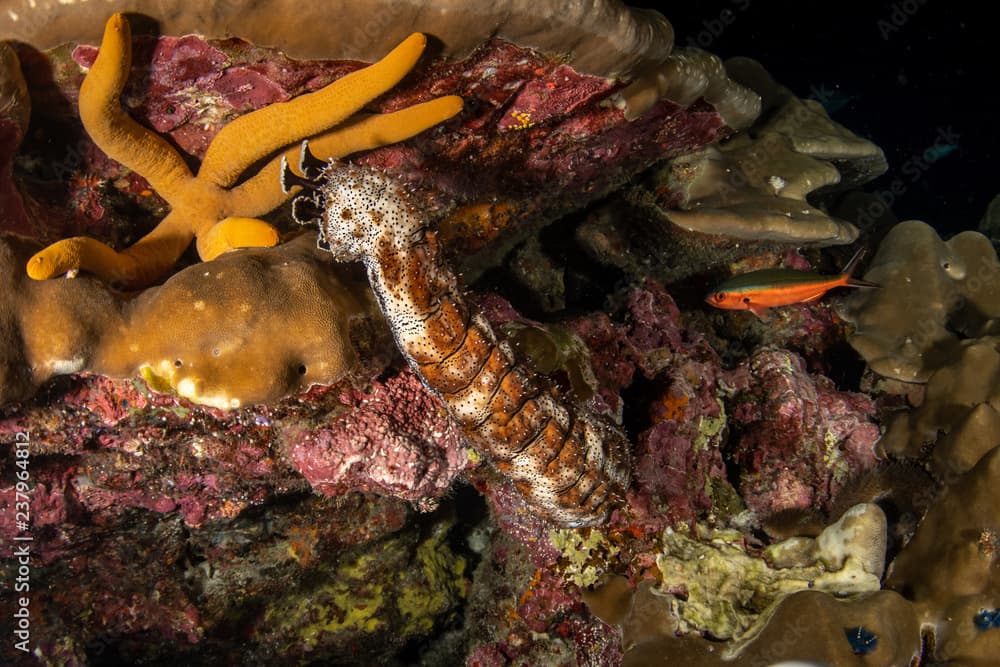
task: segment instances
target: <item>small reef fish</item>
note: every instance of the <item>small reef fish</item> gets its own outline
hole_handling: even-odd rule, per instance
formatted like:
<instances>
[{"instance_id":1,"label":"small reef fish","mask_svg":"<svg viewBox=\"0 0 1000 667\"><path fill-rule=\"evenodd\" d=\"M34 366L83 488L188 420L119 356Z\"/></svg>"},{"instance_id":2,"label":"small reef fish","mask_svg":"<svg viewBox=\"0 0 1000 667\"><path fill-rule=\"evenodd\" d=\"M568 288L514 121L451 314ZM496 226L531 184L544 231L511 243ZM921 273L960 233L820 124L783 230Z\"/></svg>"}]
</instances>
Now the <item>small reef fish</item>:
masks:
<instances>
[{"instance_id":1,"label":"small reef fish","mask_svg":"<svg viewBox=\"0 0 1000 667\"><path fill-rule=\"evenodd\" d=\"M735 310L749 310L759 317L772 307L815 301L831 289L841 286L875 288L880 286L851 276L864 254L863 247L851 259L839 275L823 275L812 272L789 269L765 269L737 275L722 283L706 296L706 302L717 308Z\"/></svg>"}]
</instances>

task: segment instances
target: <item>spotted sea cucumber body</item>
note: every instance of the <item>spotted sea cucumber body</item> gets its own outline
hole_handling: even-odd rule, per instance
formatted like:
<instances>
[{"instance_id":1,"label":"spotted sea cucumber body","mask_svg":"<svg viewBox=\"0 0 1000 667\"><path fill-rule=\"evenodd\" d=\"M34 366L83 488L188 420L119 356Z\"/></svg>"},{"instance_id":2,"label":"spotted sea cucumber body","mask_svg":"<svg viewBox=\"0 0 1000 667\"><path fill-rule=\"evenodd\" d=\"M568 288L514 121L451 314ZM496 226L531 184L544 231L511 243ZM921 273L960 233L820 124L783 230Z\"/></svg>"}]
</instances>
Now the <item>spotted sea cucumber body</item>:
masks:
<instances>
[{"instance_id":1,"label":"spotted sea cucumber body","mask_svg":"<svg viewBox=\"0 0 1000 667\"><path fill-rule=\"evenodd\" d=\"M434 232L428 227L428 220L398 183L376 171L332 161L317 177L318 188L305 198L322 212L320 219L321 240L339 260L361 259L365 264L371 284L400 349L428 387L442 398L474 446L486 453L495 466L515 483L533 510L549 520L571 526L599 523L627 485L630 473L629 443L621 431L601 418L561 402L548 385L516 361L508 345L497 341L488 323L463 301L454 274L441 261Z\"/></svg>"}]
</instances>

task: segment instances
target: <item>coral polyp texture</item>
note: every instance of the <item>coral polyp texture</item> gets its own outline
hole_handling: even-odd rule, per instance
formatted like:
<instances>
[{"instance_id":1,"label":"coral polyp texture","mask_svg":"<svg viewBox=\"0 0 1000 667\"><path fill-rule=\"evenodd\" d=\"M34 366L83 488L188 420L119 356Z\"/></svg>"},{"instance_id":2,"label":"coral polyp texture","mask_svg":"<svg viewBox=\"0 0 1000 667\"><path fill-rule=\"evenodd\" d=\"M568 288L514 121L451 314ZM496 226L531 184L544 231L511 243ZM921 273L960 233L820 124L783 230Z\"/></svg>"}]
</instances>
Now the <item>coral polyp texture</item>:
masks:
<instances>
[{"instance_id":1,"label":"coral polyp texture","mask_svg":"<svg viewBox=\"0 0 1000 667\"><path fill-rule=\"evenodd\" d=\"M912 600L921 622L934 630L936 658L972 664L988 664L1000 649L1000 634L995 623L982 621L984 614L993 614L1000 605L1000 526L995 509L1000 495L1000 447L995 447L963 475L955 475L921 522L915 534L892 564L886 576L886 586L903 594Z\"/></svg>"},{"instance_id":2,"label":"coral polyp texture","mask_svg":"<svg viewBox=\"0 0 1000 667\"><path fill-rule=\"evenodd\" d=\"M661 576L660 591L668 596L678 621L677 632L683 635L704 632L718 639L745 638L760 630L752 626L760 620L764 620L775 605L792 592L803 590L818 590L842 596L879 590L884 561L886 521L882 510L872 504L853 507L816 538L795 538L769 545L761 557L749 557L741 547L743 536L739 532L700 530L696 536L686 536L669 529L663 536L663 553L656 558Z\"/></svg>"},{"instance_id":3,"label":"coral polyp texture","mask_svg":"<svg viewBox=\"0 0 1000 667\"><path fill-rule=\"evenodd\" d=\"M951 363L960 352L964 340L1000 334L1000 263L989 239L976 231L963 232L944 242L928 224L918 221L907 221L894 226L881 243L863 278L883 286L872 293L851 295L839 311L856 329L849 342L878 374L906 382L926 382L934 371ZM919 284L922 288L914 291L913 284Z\"/></svg>"},{"instance_id":4,"label":"coral polyp texture","mask_svg":"<svg viewBox=\"0 0 1000 667\"><path fill-rule=\"evenodd\" d=\"M744 392L737 395L731 423L737 428L738 437L729 456L741 469L739 489L749 508L764 516L787 510L827 506L846 482L878 464L874 444L879 438L878 426L873 421L875 406L867 396L837 391L828 378L809 376L800 357L786 351L762 349L748 359L750 373L754 379Z\"/></svg>"},{"instance_id":5,"label":"coral polyp texture","mask_svg":"<svg viewBox=\"0 0 1000 667\"><path fill-rule=\"evenodd\" d=\"M3 664L147 664L722 665L800 661L834 665L987 664L1000 650L997 501L1000 265L986 237L968 232L946 240L921 222L902 223L883 239L839 216L837 201L886 169L883 151L773 80L759 63L677 46L665 17L605 0L524 0L303 3L233 0L192 11L176 0L108 0L109 21L88 3L17 2L1 14L0 100L0 544L30 544L29 643L0 645ZM704 305L705 290L739 274L777 267L833 275L855 250L869 248L863 277L881 288L775 308L768 320ZM23 563L3 548L0 581L15 582ZM24 268L40 250L53 279L35 280ZM8 585L0 588L3 618L21 603Z\"/></svg>"},{"instance_id":6,"label":"coral polyp texture","mask_svg":"<svg viewBox=\"0 0 1000 667\"><path fill-rule=\"evenodd\" d=\"M195 402L225 409L275 400L317 384L330 384L342 378L357 361L350 337L350 321L366 313L366 289L331 270L333 264L315 249L315 236L307 235L275 248L239 250L208 264L191 266L134 298L125 297L90 277L59 281L33 281L23 274L24 259L30 252L28 243L0 240L0 273L11 288L0 295L0 303L9 319L2 338L3 383L0 396L4 401L25 399L51 377L87 371L113 377L143 376L155 390L180 395Z\"/></svg>"},{"instance_id":7,"label":"coral polyp texture","mask_svg":"<svg viewBox=\"0 0 1000 667\"><path fill-rule=\"evenodd\" d=\"M935 371L928 379L921 404L912 410L899 412L889 417L885 434L879 447L896 456L920 458L928 448L932 448L931 461L935 472L946 478L968 471L986 454L1000 444L1000 338L991 336L963 342L950 364Z\"/></svg>"},{"instance_id":8,"label":"coral polyp texture","mask_svg":"<svg viewBox=\"0 0 1000 667\"><path fill-rule=\"evenodd\" d=\"M429 508L447 491L462 472L475 467L475 457L464 446L461 430L450 418L443 404L428 391L414 374L405 372L383 383L378 383L369 391L352 390L341 395L340 400L354 409L331 425L288 432L284 437L285 447L296 467L318 492L333 496L356 490L397 496Z\"/></svg>"}]
</instances>

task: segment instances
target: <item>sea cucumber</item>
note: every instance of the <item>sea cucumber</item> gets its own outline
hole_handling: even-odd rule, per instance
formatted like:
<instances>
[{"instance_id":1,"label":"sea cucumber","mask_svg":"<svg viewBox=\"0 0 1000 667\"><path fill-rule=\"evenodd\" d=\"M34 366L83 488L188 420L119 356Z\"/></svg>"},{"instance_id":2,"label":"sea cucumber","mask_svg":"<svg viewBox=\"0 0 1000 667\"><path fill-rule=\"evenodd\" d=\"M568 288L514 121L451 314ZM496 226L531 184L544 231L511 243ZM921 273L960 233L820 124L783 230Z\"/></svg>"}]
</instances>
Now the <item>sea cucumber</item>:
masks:
<instances>
[{"instance_id":1,"label":"sea cucumber","mask_svg":"<svg viewBox=\"0 0 1000 667\"><path fill-rule=\"evenodd\" d=\"M497 340L488 322L467 305L460 293L454 273L443 263L431 221L402 186L381 172L332 160L326 163L311 156L304 145L299 176L284 164L281 181L286 190L298 184L305 189L293 200L293 217L302 224L319 223L321 245L341 261L362 261L378 301L402 353L430 389L440 396L469 439L521 491L530 507L543 518L567 526L592 525L604 521L612 507L621 501L630 478L630 443L622 431L600 416L564 402L548 383L516 360L509 345Z\"/></svg>"}]
</instances>

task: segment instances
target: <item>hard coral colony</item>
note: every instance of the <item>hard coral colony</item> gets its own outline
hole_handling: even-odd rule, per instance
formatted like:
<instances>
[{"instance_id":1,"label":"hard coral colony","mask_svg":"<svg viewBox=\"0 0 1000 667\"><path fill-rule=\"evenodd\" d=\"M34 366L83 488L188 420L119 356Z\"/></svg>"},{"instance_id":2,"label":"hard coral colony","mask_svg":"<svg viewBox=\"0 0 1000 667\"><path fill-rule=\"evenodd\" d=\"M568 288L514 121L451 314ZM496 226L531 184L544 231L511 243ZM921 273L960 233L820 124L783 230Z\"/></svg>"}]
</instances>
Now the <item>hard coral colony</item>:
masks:
<instances>
[{"instance_id":1,"label":"hard coral colony","mask_svg":"<svg viewBox=\"0 0 1000 667\"><path fill-rule=\"evenodd\" d=\"M987 664L1000 653L999 484L1000 264L988 239L971 231L944 242L924 223L902 222L885 236L863 280L852 277L860 252L839 276L802 271L824 246L878 238L831 213L826 193L855 188L887 167L881 151L776 83L755 63L676 46L666 18L610 2L464 4L435 0L413 4L350 1L336 5L345 54L377 63L302 61L235 39L135 38L122 13L107 20L100 49L84 79L65 46L42 52L0 45L0 226L34 237L70 236L33 226L31 216L62 230L79 211L97 216L88 233L47 246L8 233L0 241L0 443L2 480L16 477L15 442L30 441L30 492L0 481L0 532L8 543L31 536L31 656L49 664L149 662L528 665L923 664ZM209 33L225 25L299 49L333 9L305 4L286 24L272 19L283 3L233 1L197 15ZM74 98L78 84L84 160L58 188L37 178L59 119L28 99ZM134 219L147 184L170 208L154 229L130 246L99 217ZM159 113L179 117L188 103L196 107L184 132L155 133ZM168 32L182 33L190 12L157 0ZM718 277L709 305L757 314L781 305L768 320L708 308L698 297ZM866 286L832 308L825 291L840 285ZM201 166L190 169L185 133L202 141ZM415 29L438 37L438 58L419 64L427 39ZM173 272L193 239L202 262ZM13 580L19 563L3 553L0 577ZM2 660L26 661L20 648L3 647ZM235 115L213 135L210 124Z\"/></svg>"}]
</instances>

